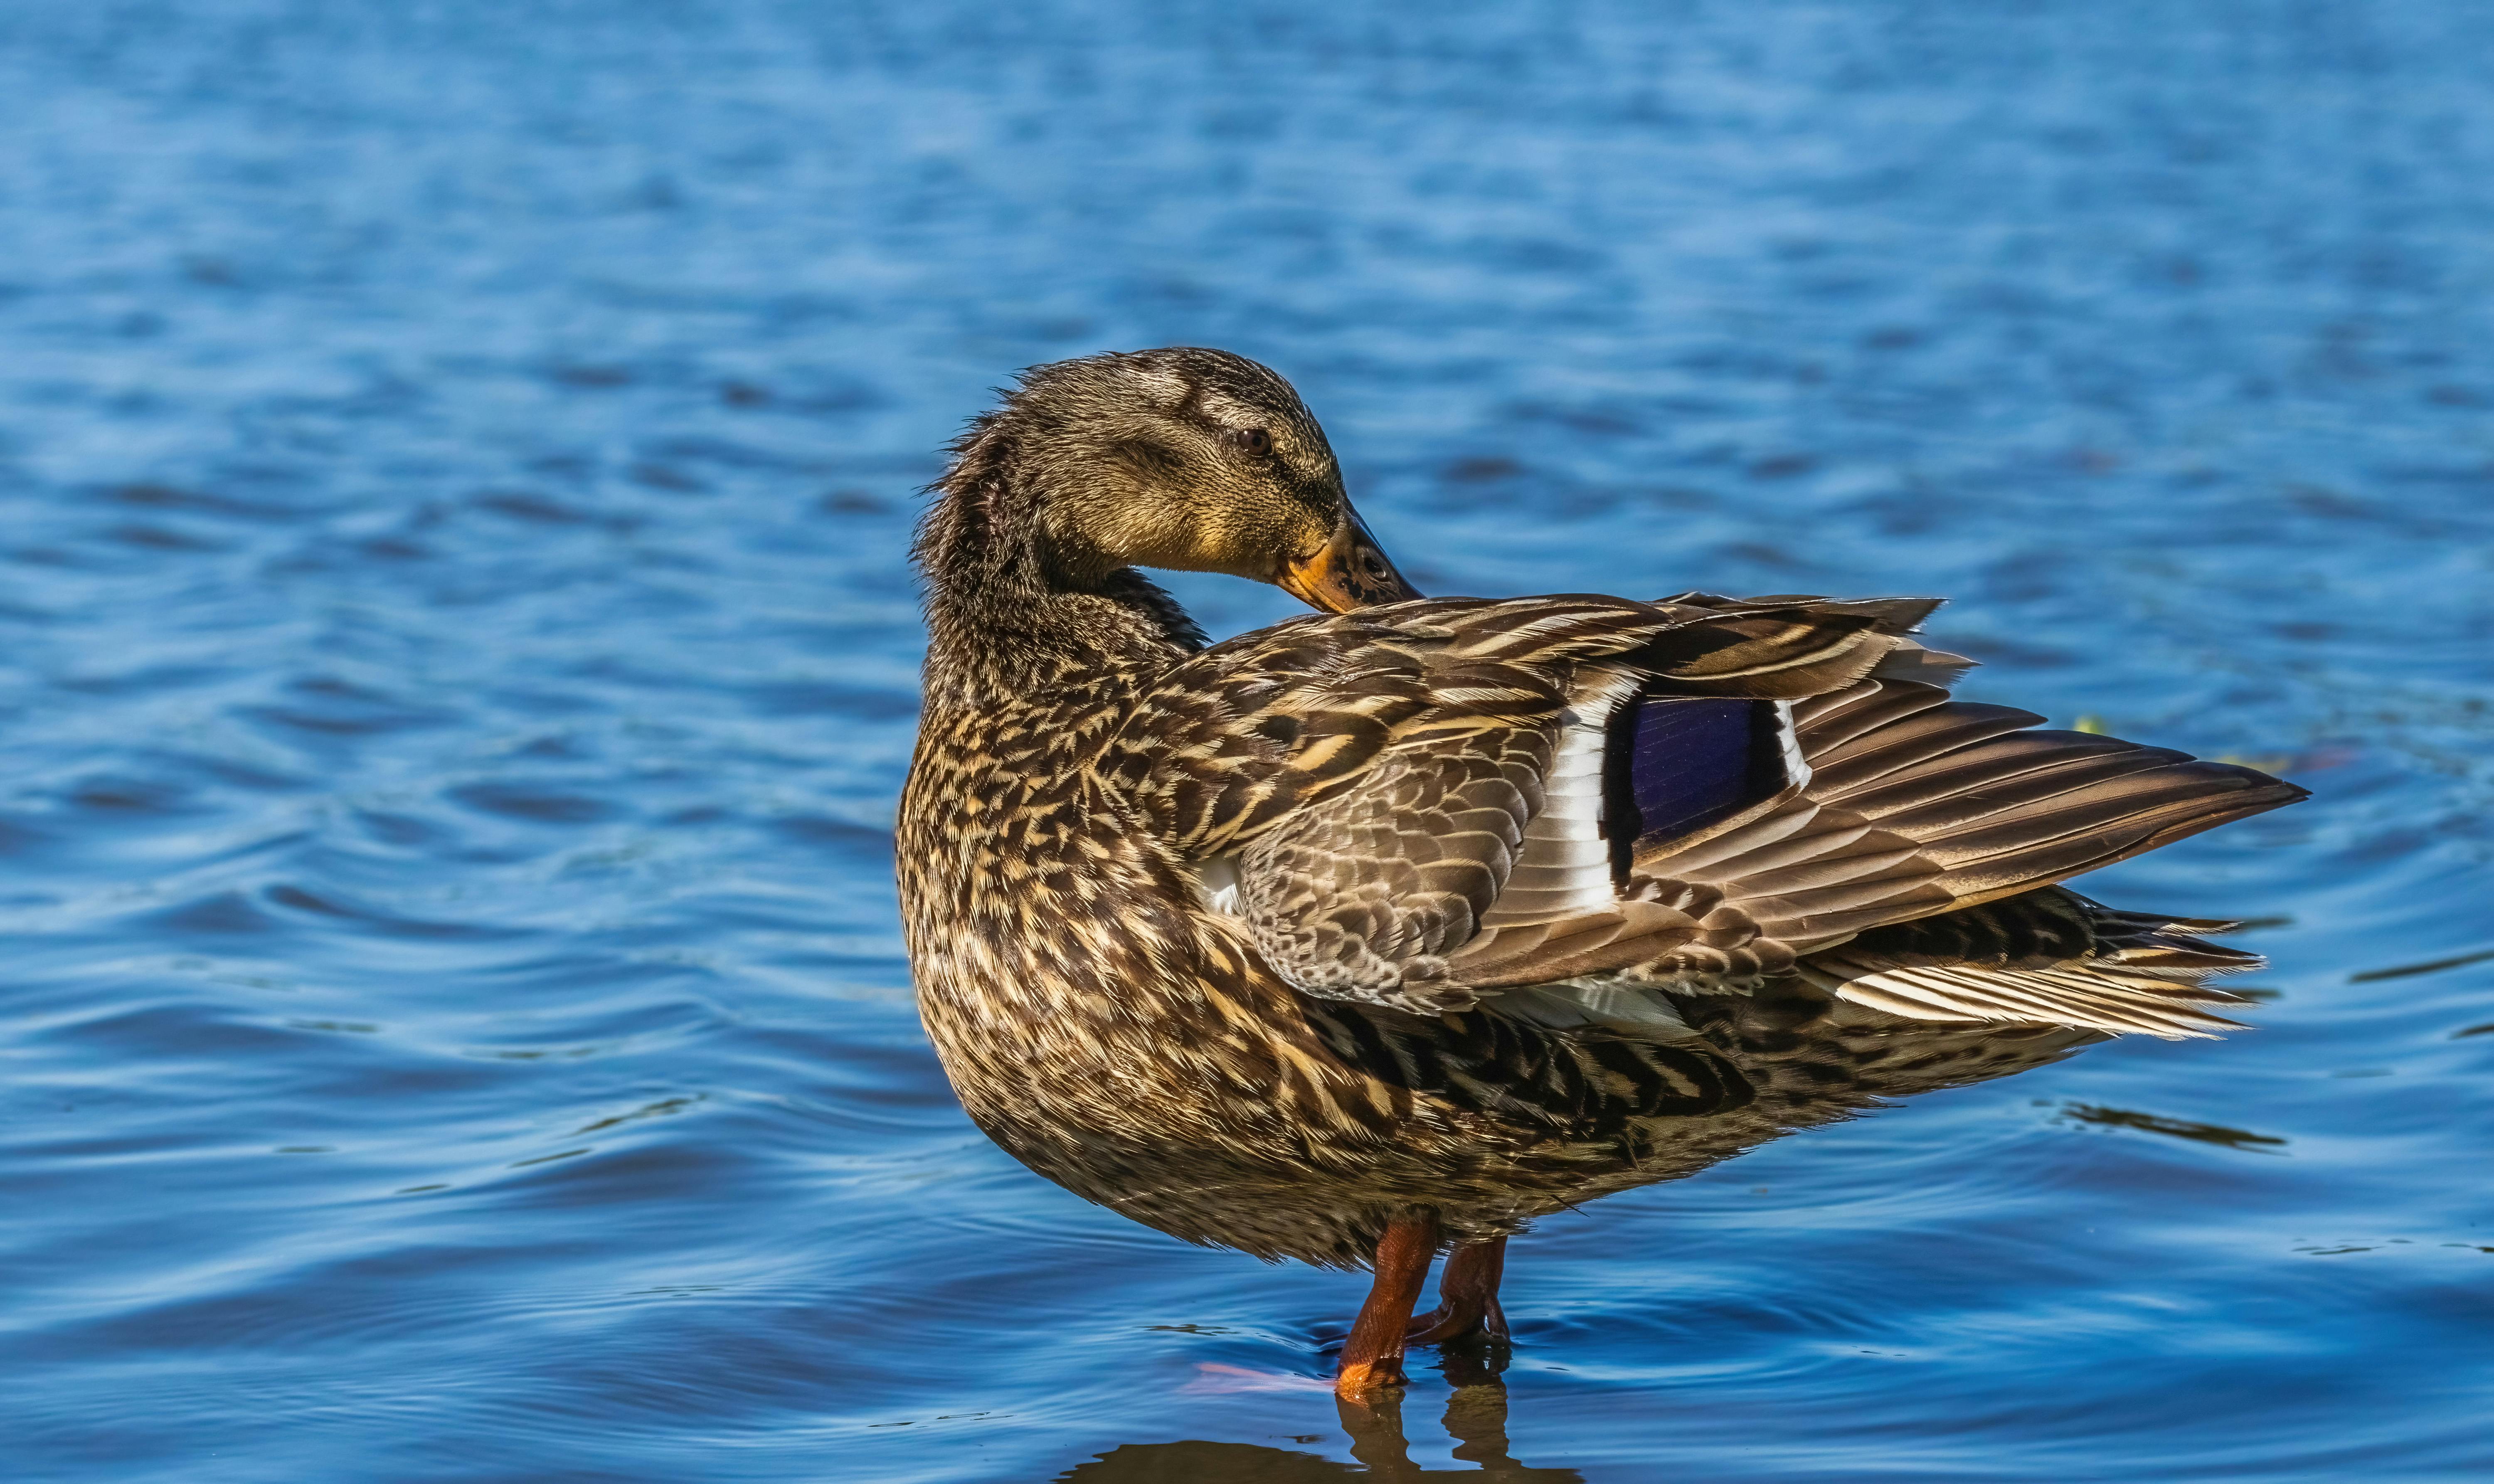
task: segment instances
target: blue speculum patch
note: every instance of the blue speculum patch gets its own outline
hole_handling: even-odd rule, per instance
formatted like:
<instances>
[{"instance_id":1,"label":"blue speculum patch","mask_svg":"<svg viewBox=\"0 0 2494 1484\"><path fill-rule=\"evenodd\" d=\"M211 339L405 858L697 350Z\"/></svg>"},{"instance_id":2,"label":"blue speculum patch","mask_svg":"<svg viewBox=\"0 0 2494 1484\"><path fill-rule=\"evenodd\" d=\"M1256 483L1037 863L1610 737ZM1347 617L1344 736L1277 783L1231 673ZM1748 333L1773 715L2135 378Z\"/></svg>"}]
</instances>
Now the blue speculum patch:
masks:
<instances>
[{"instance_id":1,"label":"blue speculum patch","mask_svg":"<svg viewBox=\"0 0 2494 1484\"><path fill-rule=\"evenodd\" d=\"M1639 841L1666 842L1716 825L1780 792L1790 782L1781 741L1786 722L1775 701L1643 697L1624 705L1612 724L1609 764L1612 781L1605 823L1618 865Z\"/></svg>"}]
</instances>

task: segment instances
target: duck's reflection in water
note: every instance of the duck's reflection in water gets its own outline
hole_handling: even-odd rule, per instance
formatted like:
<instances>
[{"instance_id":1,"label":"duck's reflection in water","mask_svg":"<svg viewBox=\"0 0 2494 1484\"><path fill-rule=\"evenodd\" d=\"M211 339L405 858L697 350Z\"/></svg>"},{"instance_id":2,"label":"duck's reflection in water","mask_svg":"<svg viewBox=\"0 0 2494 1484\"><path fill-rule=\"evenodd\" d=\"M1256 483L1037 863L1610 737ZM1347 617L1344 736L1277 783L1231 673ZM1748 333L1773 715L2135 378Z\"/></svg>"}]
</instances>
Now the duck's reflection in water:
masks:
<instances>
[{"instance_id":1,"label":"duck's reflection in water","mask_svg":"<svg viewBox=\"0 0 2494 1484\"><path fill-rule=\"evenodd\" d=\"M1455 1443L1453 1457L1471 1467L1461 1469L1425 1469L1410 1461L1399 1401L1391 1396L1370 1405L1337 1402L1337 1410L1353 1456L1371 1477L1384 1479L1458 1474L1536 1484L1582 1484L1582 1475L1573 1469L1532 1467L1511 1457L1506 1431L1508 1397L1497 1375L1506 1367L1507 1347L1503 1342L1469 1342L1445 1348L1444 1368L1454 1388L1447 1396L1441 1424Z\"/></svg>"},{"instance_id":2,"label":"duck's reflection in water","mask_svg":"<svg viewBox=\"0 0 2494 1484\"><path fill-rule=\"evenodd\" d=\"M1445 1347L1443 1369L1453 1388L1445 1401L1441 1425L1455 1443L1452 1456L1465 1466L1457 1469L1425 1468L1412 1461L1404 1424L1402 1393L1391 1391L1368 1406L1340 1400L1334 1404L1353 1463L1345 1463L1307 1452L1247 1443L1195 1440L1121 1446L1058 1476L1066 1484L1305 1484L1362 1477L1379 1480L1459 1477L1535 1484L1583 1484L1583 1475L1573 1469L1532 1467L1511 1457L1506 1432L1508 1395L1499 1377L1507 1362L1505 1343L1475 1341Z\"/></svg>"}]
</instances>

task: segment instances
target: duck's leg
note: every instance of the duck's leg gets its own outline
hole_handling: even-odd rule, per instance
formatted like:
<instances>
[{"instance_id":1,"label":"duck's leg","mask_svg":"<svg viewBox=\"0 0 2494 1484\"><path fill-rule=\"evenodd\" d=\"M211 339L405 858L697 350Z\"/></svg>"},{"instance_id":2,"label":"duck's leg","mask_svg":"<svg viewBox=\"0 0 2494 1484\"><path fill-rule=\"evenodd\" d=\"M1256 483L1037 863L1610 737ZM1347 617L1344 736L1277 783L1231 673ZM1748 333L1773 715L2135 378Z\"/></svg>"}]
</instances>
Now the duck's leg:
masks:
<instances>
[{"instance_id":1,"label":"duck's leg","mask_svg":"<svg viewBox=\"0 0 2494 1484\"><path fill-rule=\"evenodd\" d=\"M1424 1211L1390 1222L1378 1243L1373 1286L1345 1342L1334 1390L1339 1397L1357 1401L1375 1392L1406 1384L1402 1365L1411 1310L1420 1293L1436 1253L1437 1224L1435 1212Z\"/></svg>"},{"instance_id":2,"label":"duck's leg","mask_svg":"<svg viewBox=\"0 0 2494 1484\"><path fill-rule=\"evenodd\" d=\"M1440 1304L1433 1312L1411 1317L1406 1342L1412 1344L1442 1344L1478 1332L1493 1340L1506 1340L1509 1332L1498 1300L1506 1238L1499 1237L1458 1245L1449 1255L1439 1284Z\"/></svg>"}]
</instances>

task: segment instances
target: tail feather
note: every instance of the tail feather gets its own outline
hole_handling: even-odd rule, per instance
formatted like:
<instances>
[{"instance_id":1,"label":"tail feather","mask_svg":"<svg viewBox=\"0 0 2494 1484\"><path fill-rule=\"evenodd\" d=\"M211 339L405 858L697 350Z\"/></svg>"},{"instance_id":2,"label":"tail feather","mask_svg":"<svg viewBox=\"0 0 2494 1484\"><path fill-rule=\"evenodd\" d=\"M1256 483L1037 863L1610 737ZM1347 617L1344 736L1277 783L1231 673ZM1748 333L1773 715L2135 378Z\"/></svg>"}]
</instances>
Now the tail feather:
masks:
<instances>
[{"instance_id":1,"label":"tail feather","mask_svg":"<svg viewBox=\"0 0 2494 1484\"><path fill-rule=\"evenodd\" d=\"M2206 1008L2249 1004L2245 997L2211 988L2208 978L2260 966L2259 955L2206 942L2200 934L2233 924L2111 910L2062 887L2046 887L1991 903L1870 930L1839 948L1802 958L1797 970L1808 983L1848 1000L1911 1019L2040 1022L2173 1039L2208 1036L2237 1025Z\"/></svg>"},{"instance_id":2,"label":"tail feather","mask_svg":"<svg viewBox=\"0 0 2494 1484\"><path fill-rule=\"evenodd\" d=\"M2167 1040L2208 1038L2241 1025L2201 1008L2208 1004L2244 1003L2240 997L2200 986L2097 969L2084 972L1947 968L1867 969L1839 957L1806 960L1801 969L1804 979L1845 999L1905 1018L1921 1020L2047 1023L2112 1032L2144 1034Z\"/></svg>"}]
</instances>

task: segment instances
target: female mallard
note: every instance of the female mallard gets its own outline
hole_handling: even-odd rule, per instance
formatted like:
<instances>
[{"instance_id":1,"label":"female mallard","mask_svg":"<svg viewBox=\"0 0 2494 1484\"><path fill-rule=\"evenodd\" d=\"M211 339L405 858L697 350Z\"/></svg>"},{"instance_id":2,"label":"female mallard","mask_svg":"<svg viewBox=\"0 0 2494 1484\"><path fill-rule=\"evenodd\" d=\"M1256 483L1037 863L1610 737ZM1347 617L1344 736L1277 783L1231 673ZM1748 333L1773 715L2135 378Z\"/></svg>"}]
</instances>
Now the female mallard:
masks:
<instances>
[{"instance_id":1,"label":"female mallard","mask_svg":"<svg viewBox=\"0 0 2494 1484\"><path fill-rule=\"evenodd\" d=\"M1905 1018L2191 1036L2221 1026L2206 977L2257 961L2198 937L2224 924L2110 910L2051 883L2304 796L2266 774L2095 735L2027 730L2037 715L1947 698L1962 662L1904 638L1936 603L1685 595L1651 603L1596 595L1423 600L1399 577L1353 510L1322 429L1279 375L1228 352L1184 348L1095 356L1036 369L958 440L917 542L929 627L923 720L897 824L901 900L925 1024L970 1117L1015 1157L1080 1195L1182 1239L1376 1272L1335 1382L1347 1397L1400 1383L1403 1348L1504 1326L1495 1301L1505 1240L1539 1215L1692 1169L1791 1125L1726 1045L1718 995L1812 993ZM1325 611L1212 646L1139 564L1266 580ZM1451 1248L1436 1313L1408 1317L1439 1248Z\"/></svg>"}]
</instances>

